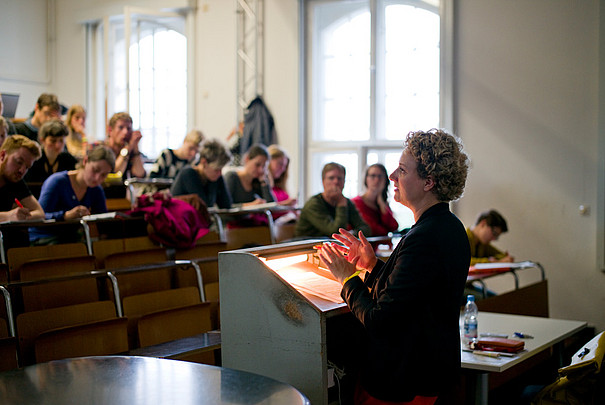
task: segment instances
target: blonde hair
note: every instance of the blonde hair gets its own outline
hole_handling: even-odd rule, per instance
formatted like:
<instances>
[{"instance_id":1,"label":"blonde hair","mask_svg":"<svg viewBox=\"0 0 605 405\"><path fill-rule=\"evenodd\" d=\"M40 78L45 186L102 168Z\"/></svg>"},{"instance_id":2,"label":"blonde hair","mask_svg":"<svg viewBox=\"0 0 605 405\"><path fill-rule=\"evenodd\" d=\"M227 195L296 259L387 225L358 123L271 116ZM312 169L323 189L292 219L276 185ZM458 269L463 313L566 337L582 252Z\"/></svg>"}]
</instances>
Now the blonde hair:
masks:
<instances>
[{"instance_id":1,"label":"blonde hair","mask_svg":"<svg viewBox=\"0 0 605 405\"><path fill-rule=\"evenodd\" d=\"M72 105L69 109L67 113L66 120L66 124L69 130L70 135L76 132L71 123L72 119L75 114L82 113L86 116L86 111L82 105L76 104L77 105Z\"/></svg>"},{"instance_id":2,"label":"blonde hair","mask_svg":"<svg viewBox=\"0 0 605 405\"><path fill-rule=\"evenodd\" d=\"M41 155L41 149L40 145L36 142L22 135L12 135L7 137L0 148L0 151L6 151L7 156L8 155L16 151L22 147L26 148L37 160Z\"/></svg>"},{"instance_id":3,"label":"blonde hair","mask_svg":"<svg viewBox=\"0 0 605 405\"><path fill-rule=\"evenodd\" d=\"M193 129L188 133L187 134L184 140L184 142L190 142L196 145L198 145L204 140L204 136L202 132L201 131L197 129Z\"/></svg>"},{"instance_id":4,"label":"blonde hair","mask_svg":"<svg viewBox=\"0 0 605 405\"><path fill-rule=\"evenodd\" d=\"M268 147L269 154L270 156L270 160L277 159L284 157L288 160L287 161L286 168L279 178L273 179L274 185L278 187L283 190L285 190L285 186L287 182L290 159L288 155L285 150L276 144L273 144Z\"/></svg>"}]
</instances>

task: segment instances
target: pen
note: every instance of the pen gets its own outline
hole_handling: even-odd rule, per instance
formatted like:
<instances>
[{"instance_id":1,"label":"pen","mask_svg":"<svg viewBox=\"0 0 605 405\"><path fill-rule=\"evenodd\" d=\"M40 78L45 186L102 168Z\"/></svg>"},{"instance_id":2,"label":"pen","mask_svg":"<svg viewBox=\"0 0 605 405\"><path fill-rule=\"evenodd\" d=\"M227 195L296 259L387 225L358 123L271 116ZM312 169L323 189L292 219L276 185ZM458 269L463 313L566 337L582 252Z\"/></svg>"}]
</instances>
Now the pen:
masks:
<instances>
[{"instance_id":1,"label":"pen","mask_svg":"<svg viewBox=\"0 0 605 405\"><path fill-rule=\"evenodd\" d=\"M25 208L24 207L20 201L16 198L14 200L17 205L21 208Z\"/></svg>"},{"instance_id":2,"label":"pen","mask_svg":"<svg viewBox=\"0 0 605 405\"><path fill-rule=\"evenodd\" d=\"M514 335L515 337L523 339L533 339L533 336L519 332L515 332Z\"/></svg>"}]
</instances>

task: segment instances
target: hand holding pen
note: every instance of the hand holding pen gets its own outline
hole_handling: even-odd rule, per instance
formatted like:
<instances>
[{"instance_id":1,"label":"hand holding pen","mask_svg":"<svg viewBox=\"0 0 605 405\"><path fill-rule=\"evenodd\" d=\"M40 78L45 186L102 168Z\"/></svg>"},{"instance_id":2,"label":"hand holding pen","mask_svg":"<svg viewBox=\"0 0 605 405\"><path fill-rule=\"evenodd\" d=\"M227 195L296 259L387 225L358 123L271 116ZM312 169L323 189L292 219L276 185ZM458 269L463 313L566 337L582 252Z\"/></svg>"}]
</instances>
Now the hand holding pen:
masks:
<instances>
[{"instance_id":1,"label":"hand holding pen","mask_svg":"<svg viewBox=\"0 0 605 405\"><path fill-rule=\"evenodd\" d=\"M24 207L20 201L16 198L14 200L17 207L11 211L11 219L14 220L26 220L30 218L31 216L30 211L29 209Z\"/></svg>"}]
</instances>

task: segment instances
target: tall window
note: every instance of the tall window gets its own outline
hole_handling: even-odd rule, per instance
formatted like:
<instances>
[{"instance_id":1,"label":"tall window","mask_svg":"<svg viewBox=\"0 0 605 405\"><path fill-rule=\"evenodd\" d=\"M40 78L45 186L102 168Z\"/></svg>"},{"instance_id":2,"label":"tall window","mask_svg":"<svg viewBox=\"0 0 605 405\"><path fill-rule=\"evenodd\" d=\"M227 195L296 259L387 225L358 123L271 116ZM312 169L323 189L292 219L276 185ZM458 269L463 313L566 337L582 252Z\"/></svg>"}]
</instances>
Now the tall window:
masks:
<instances>
[{"instance_id":1,"label":"tall window","mask_svg":"<svg viewBox=\"0 0 605 405\"><path fill-rule=\"evenodd\" d=\"M89 100L93 110L93 123L98 140L104 140L106 122L114 112L128 111L133 119L133 128L142 131L141 151L151 158L157 157L162 149L179 147L186 133L188 121L187 88L187 39L185 35L185 17L177 14L163 13L134 13L126 11L125 15L106 19L89 27L89 56L93 61L89 74L89 85L92 90Z\"/></svg>"},{"instance_id":2,"label":"tall window","mask_svg":"<svg viewBox=\"0 0 605 405\"><path fill-rule=\"evenodd\" d=\"M306 186L309 195L321 192L321 169L326 162L335 161L348 168L344 194L350 198L363 191L363 173L368 165L381 162L391 171L397 166L404 137L409 131L447 126L451 124L443 122L443 73L441 69L443 58L442 36L443 19L438 0L307 0L306 7L307 46L309 58L307 75L308 113L306 148L310 165L305 172L309 174ZM414 223L411 212L400 204L390 201L402 229Z\"/></svg>"}]
</instances>

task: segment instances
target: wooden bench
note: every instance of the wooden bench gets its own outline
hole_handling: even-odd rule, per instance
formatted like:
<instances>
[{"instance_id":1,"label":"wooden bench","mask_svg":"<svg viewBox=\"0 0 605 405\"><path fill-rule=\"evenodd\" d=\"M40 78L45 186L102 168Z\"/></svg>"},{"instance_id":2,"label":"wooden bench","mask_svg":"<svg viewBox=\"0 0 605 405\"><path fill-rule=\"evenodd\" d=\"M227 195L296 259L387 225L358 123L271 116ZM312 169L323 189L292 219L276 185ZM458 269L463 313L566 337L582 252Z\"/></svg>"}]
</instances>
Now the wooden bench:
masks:
<instances>
[{"instance_id":1,"label":"wooden bench","mask_svg":"<svg viewBox=\"0 0 605 405\"><path fill-rule=\"evenodd\" d=\"M131 350L126 353L127 355L134 356L152 357L190 361L197 362L202 362L208 364L220 365L220 356L217 351L221 349L221 334L220 330L214 330L208 332L159 344ZM210 358L213 362L207 363L208 355L214 355L214 359ZM203 355L203 361L198 361Z\"/></svg>"}]
</instances>

